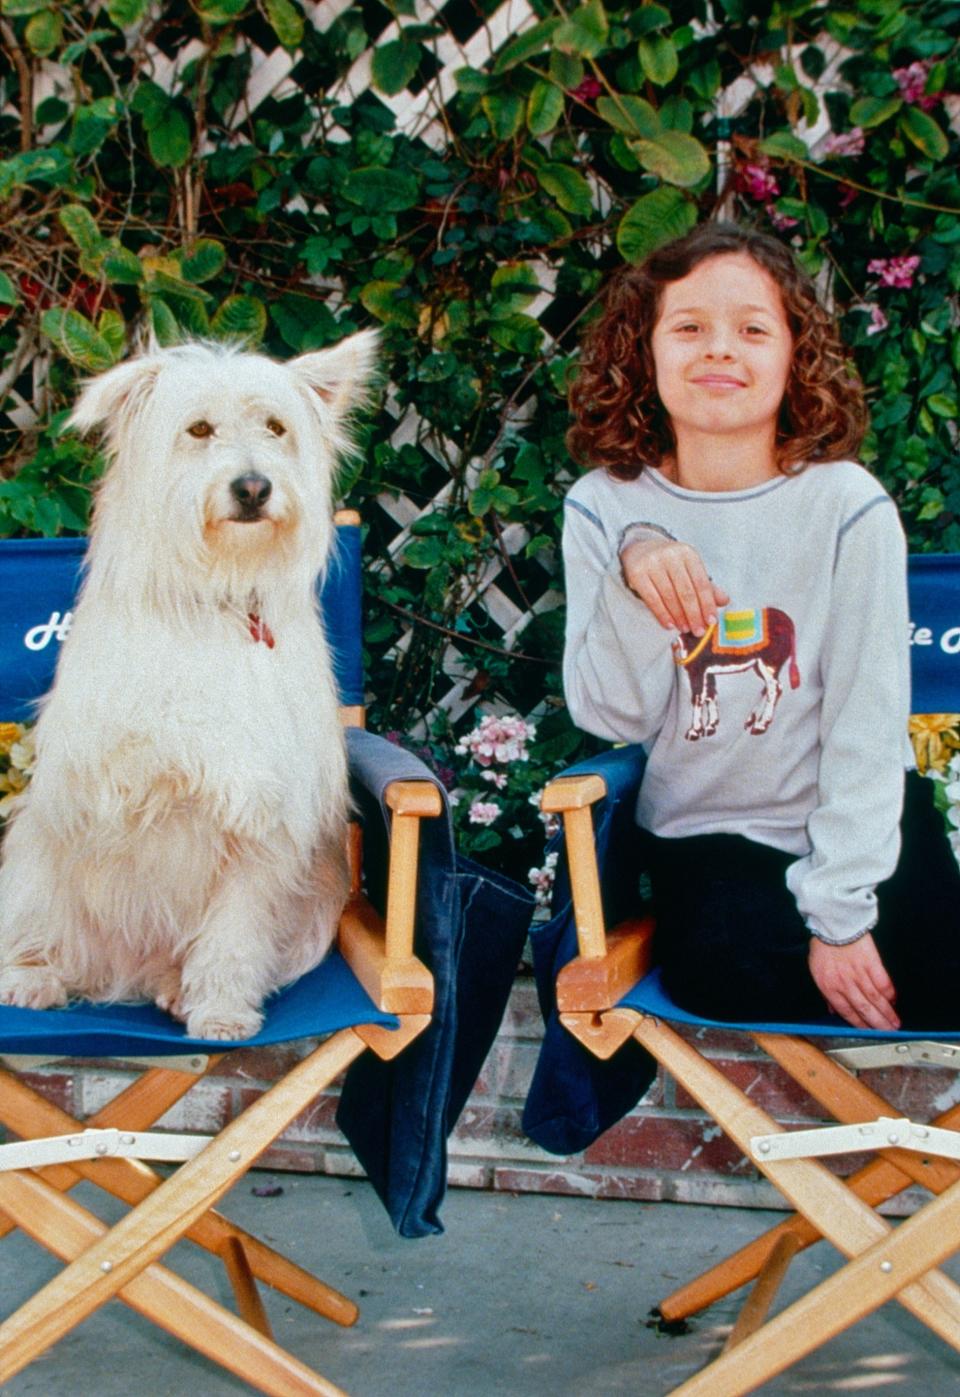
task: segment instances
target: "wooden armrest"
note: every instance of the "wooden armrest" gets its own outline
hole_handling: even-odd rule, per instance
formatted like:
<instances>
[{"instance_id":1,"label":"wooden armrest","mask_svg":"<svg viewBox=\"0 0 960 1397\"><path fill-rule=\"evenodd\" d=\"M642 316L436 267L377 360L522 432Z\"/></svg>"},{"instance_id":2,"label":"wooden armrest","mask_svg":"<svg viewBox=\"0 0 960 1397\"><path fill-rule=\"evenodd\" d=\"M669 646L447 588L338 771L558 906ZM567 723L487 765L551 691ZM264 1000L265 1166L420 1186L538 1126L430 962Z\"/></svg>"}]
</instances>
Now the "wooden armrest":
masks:
<instances>
[{"instance_id":1,"label":"wooden armrest","mask_svg":"<svg viewBox=\"0 0 960 1397\"><path fill-rule=\"evenodd\" d=\"M594 774L576 776L562 776L550 782L544 789L541 800L541 807L544 812L561 814L567 811L582 809L603 798L607 792L606 784L601 776Z\"/></svg>"},{"instance_id":2,"label":"wooden armrest","mask_svg":"<svg viewBox=\"0 0 960 1397\"><path fill-rule=\"evenodd\" d=\"M434 998L433 976L420 960L411 953L405 956L389 955L386 948L387 939L384 923L367 899L361 896L350 898L341 916L339 931L339 949L358 980L381 1011L400 1015L432 1013Z\"/></svg>"},{"instance_id":3,"label":"wooden armrest","mask_svg":"<svg viewBox=\"0 0 960 1397\"><path fill-rule=\"evenodd\" d=\"M431 781L394 781L387 786L385 800L392 812L386 916L382 919L355 886L342 915L339 934L339 948L359 981L382 1011L400 1014L430 1014L434 998L433 977L413 951L417 883L420 818L439 816L444 808L440 792Z\"/></svg>"},{"instance_id":4,"label":"wooden armrest","mask_svg":"<svg viewBox=\"0 0 960 1397\"><path fill-rule=\"evenodd\" d=\"M622 922L606 936L606 953L599 957L578 957L563 968L557 979L556 994L558 1011L562 1013L602 1013L612 1008L652 968L653 918L648 917Z\"/></svg>"},{"instance_id":5,"label":"wooden armrest","mask_svg":"<svg viewBox=\"0 0 960 1397\"><path fill-rule=\"evenodd\" d=\"M591 805L606 795L606 784L599 775L589 775L557 778L545 787L541 800L541 807L544 813L562 813L576 929L581 957L593 959L603 958L607 950L602 902L595 850Z\"/></svg>"}]
</instances>

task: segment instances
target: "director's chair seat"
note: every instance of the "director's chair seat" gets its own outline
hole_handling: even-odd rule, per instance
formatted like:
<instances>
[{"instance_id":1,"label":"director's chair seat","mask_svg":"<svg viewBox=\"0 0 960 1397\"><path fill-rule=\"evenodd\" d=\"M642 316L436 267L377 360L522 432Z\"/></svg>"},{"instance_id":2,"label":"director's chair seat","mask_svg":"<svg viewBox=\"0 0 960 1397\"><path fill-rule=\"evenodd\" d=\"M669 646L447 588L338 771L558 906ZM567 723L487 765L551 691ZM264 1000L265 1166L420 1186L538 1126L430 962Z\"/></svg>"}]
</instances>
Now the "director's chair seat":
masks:
<instances>
[{"instance_id":1,"label":"director's chair seat","mask_svg":"<svg viewBox=\"0 0 960 1397\"><path fill-rule=\"evenodd\" d=\"M414 950L422 819L444 812L438 783L409 755L357 728L347 731L352 772L364 781L372 769L401 771L404 779L388 780L361 800L374 846L388 845L388 868L375 871L379 912L363 891L361 831L352 826L350 854L352 890L340 924L336 949L314 970L270 999L261 1032L236 1044L188 1039L182 1026L152 1005L75 1005L40 1011L0 1006L0 1122L19 1139L0 1146L0 1238L19 1227L67 1264L0 1326L0 1383L10 1378L109 1299L117 1297L257 1389L277 1397L341 1391L274 1341L256 1282L265 1283L334 1322L350 1326L359 1314L351 1300L224 1218L213 1207L324 1089L367 1050L390 1062L429 1026L434 1005L434 976ZM48 683L56 647L49 644L69 611L84 544L78 540L0 543L0 706L6 719L26 716L26 704ZM312 1040L307 1055L214 1137L174 1136L150 1128L229 1051L305 1039ZM359 604L360 561L358 520L352 515L339 520L337 554L322 595L324 619L334 652L345 719L362 725ZM144 1073L87 1121L77 1121L16 1074L50 1060L109 1058L146 1066ZM221 1257L240 1313L230 1312L160 1263L166 1252L183 1236ZM132 1206L111 1228L69 1196L71 1189L85 1179ZM181 1164L168 1178L145 1160Z\"/></svg>"},{"instance_id":2,"label":"director's chair seat","mask_svg":"<svg viewBox=\"0 0 960 1397\"><path fill-rule=\"evenodd\" d=\"M550 945L554 966L567 959L554 980L554 1018L597 1061L614 1065L627 1044L637 1044L677 1080L797 1211L762 1237L661 1301L656 1310L664 1322L680 1321L751 1281L753 1286L720 1356L674 1391L688 1397L729 1397L751 1391L891 1298L897 1300L960 1353L960 1288L936 1267L960 1248L960 1106L951 1107L930 1123L907 1120L855 1075L863 1067L905 1064L960 1065L960 1008L956 1044L945 1034L856 1030L825 1014L822 1022L795 1024L721 1023L687 1013L669 998L652 957L654 925L650 918L627 918L607 934L603 904L616 905L636 867L612 868L596 857L612 853L632 816L644 756L639 749L620 749L552 782L543 793L543 810L562 816L577 953L569 960L559 940ZM915 631L928 638L914 655L914 707L926 712L960 712L960 670L951 641L960 609L960 557L911 559L911 600ZM837 1125L786 1131L678 1030L686 1027L742 1031L819 1103ZM773 1317L767 1317L792 1256L820 1239L828 1239L847 1259L846 1265ZM914 1183L933 1195L913 1216L895 1227L875 1210ZM845 1180L818 1162L821 1156L867 1152L875 1157ZM557 1128L542 1100L528 1114L529 1132L553 1149ZM621 1079L611 1088L619 1110L630 1105ZM604 1128L613 1121L601 1111L590 1116Z\"/></svg>"}]
</instances>

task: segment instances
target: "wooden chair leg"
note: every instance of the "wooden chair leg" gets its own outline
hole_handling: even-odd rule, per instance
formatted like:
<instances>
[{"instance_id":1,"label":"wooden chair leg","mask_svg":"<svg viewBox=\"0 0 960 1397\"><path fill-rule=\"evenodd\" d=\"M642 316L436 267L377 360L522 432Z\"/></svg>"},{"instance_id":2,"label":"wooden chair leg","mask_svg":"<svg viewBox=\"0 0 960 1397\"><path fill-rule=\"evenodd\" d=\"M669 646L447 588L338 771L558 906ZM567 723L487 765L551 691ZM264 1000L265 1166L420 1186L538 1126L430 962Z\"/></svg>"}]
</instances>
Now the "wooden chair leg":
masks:
<instances>
[{"instance_id":1,"label":"wooden chair leg","mask_svg":"<svg viewBox=\"0 0 960 1397\"><path fill-rule=\"evenodd\" d=\"M220 1252L237 1304L239 1313L249 1325L267 1337L272 1339L272 1330L243 1244L236 1236L229 1236Z\"/></svg>"},{"instance_id":2,"label":"wooden chair leg","mask_svg":"<svg viewBox=\"0 0 960 1397\"><path fill-rule=\"evenodd\" d=\"M19 1371L26 1361L45 1349L128 1284L175 1243L228 1190L300 1111L363 1051L364 1045L353 1031L346 1028L326 1041L229 1125L201 1153L187 1163L37 1293L0 1328L0 1349L11 1372Z\"/></svg>"},{"instance_id":3,"label":"wooden chair leg","mask_svg":"<svg viewBox=\"0 0 960 1397\"><path fill-rule=\"evenodd\" d=\"M220 1257L231 1240L240 1243L253 1276L322 1316L344 1327L354 1324L359 1316L355 1303L213 1210L199 1219L187 1234L190 1240ZM163 1177L143 1162L130 1159L108 1159L53 1166L36 1171L47 1182L64 1192L85 1178L132 1206L137 1204L162 1184ZM186 1074L157 1069L163 1078L154 1078L145 1091L137 1091L139 1080L84 1124L91 1127L112 1125L136 1130L149 1128L197 1079ZM2 1117L4 1124L24 1138L65 1134L84 1129L84 1125L10 1074L3 1074ZM0 1239L16 1225L0 1217ZM133 1108L129 1118L117 1108L121 1098Z\"/></svg>"},{"instance_id":4,"label":"wooden chair leg","mask_svg":"<svg viewBox=\"0 0 960 1397\"><path fill-rule=\"evenodd\" d=\"M302 1364L258 1331L160 1264L155 1263L121 1289L118 1298L190 1346L273 1397L302 1397L302 1393L322 1397L343 1397L341 1390ZM73 1261L108 1232L106 1225L54 1188L29 1173L0 1175L0 1198L22 1228L64 1261ZM10 1379L48 1346L37 1326L19 1324L22 1308L0 1327L0 1380ZM8 1326L18 1334L16 1344L5 1339Z\"/></svg>"},{"instance_id":5,"label":"wooden chair leg","mask_svg":"<svg viewBox=\"0 0 960 1397\"><path fill-rule=\"evenodd\" d=\"M870 1247L746 1339L675 1390L671 1397L742 1397L892 1298L903 1299L909 1290L916 1290L926 1273L956 1250L960 1226L960 1184L954 1185L877 1244ZM953 1346L960 1348L960 1334Z\"/></svg>"},{"instance_id":6,"label":"wooden chair leg","mask_svg":"<svg viewBox=\"0 0 960 1397\"><path fill-rule=\"evenodd\" d=\"M855 1257L890 1239L892 1228L833 1174L813 1159L763 1160L762 1172L810 1223L848 1257ZM665 1023L641 1017L633 1034L709 1113L745 1154L749 1154L751 1137L781 1131L781 1127ZM921 1279L898 1290L897 1299L960 1352L960 1288L939 1271L931 1271ZM937 1200L922 1211L924 1216L942 1200ZM920 1270L935 1265L941 1253ZM746 1345L740 1344L735 1353L741 1353ZM941 1197L952 1197L952 1189Z\"/></svg>"},{"instance_id":7,"label":"wooden chair leg","mask_svg":"<svg viewBox=\"0 0 960 1397\"><path fill-rule=\"evenodd\" d=\"M806 1040L759 1034L754 1036L759 1045L840 1122L851 1123L897 1113L889 1103ZM664 1320L675 1321L699 1312L755 1278L782 1236L793 1236L801 1250L821 1240L822 1234L800 1215L781 1223L661 1301L657 1308ZM869 1206L877 1208L915 1182L937 1195L960 1177L960 1167L950 1161L894 1149L884 1151L845 1181L849 1188ZM960 1129L960 1104L939 1115L932 1124L945 1129Z\"/></svg>"}]
</instances>

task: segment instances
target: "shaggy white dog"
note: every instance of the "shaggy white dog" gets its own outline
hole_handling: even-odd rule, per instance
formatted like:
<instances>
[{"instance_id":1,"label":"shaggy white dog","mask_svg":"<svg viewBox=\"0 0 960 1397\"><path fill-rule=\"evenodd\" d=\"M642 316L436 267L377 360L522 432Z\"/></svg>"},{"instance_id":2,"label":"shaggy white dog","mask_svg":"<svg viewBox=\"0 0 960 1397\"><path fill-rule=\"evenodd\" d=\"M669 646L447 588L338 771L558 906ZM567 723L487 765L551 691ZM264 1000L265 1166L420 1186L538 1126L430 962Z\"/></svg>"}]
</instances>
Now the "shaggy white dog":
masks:
<instances>
[{"instance_id":1,"label":"shaggy white dog","mask_svg":"<svg viewBox=\"0 0 960 1397\"><path fill-rule=\"evenodd\" d=\"M101 1000L149 997L185 1021L189 1036L217 1039L247 1038L259 1029L263 997L318 963L330 945L345 897L346 766L336 693L313 592L332 540L331 484L337 456L349 446L344 423L372 375L376 334L362 331L334 347L282 363L234 348L195 344L144 353L87 384L70 421L83 430L105 423L111 463L98 493L85 583L37 729L37 766L28 794L7 831L0 875L0 1002L42 1008L80 997Z\"/></svg>"}]
</instances>

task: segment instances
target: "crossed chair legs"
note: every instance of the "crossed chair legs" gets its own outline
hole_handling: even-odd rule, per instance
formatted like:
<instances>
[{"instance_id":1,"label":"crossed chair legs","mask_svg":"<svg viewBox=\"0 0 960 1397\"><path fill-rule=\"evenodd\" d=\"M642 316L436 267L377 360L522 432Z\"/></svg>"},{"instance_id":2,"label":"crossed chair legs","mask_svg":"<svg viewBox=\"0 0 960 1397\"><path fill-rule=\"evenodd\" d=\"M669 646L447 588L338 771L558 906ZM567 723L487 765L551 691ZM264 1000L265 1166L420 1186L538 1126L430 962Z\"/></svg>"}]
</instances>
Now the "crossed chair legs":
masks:
<instances>
[{"instance_id":1,"label":"crossed chair legs","mask_svg":"<svg viewBox=\"0 0 960 1397\"><path fill-rule=\"evenodd\" d=\"M332 1397L341 1391L273 1342L254 1281L260 1279L336 1323L351 1325L358 1314L351 1301L211 1210L216 1202L253 1164L276 1137L367 1046L353 1029L342 1030L317 1048L166 1181L139 1160L117 1158L50 1166L36 1171L0 1173L0 1209L3 1233L18 1225L68 1265L0 1326L0 1381L10 1378L113 1295L271 1397L317 1394ZM150 1125L198 1080L193 1074L153 1068L85 1125L105 1127L116 1121L127 1131ZM223 1258L238 1300L239 1318L157 1262L183 1235ZM13 1130L33 1136L49 1129L62 1134L85 1128L12 1077L3 1121ZM111 1229L66 1195L83 1176L135 1207Z\"/></svg>"}]
</instances>

